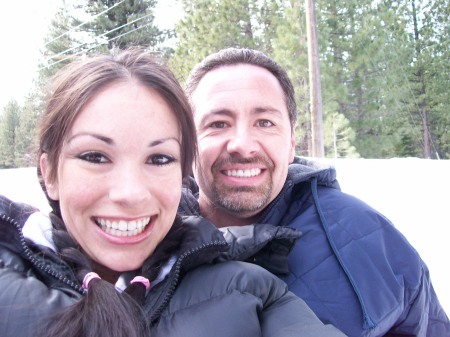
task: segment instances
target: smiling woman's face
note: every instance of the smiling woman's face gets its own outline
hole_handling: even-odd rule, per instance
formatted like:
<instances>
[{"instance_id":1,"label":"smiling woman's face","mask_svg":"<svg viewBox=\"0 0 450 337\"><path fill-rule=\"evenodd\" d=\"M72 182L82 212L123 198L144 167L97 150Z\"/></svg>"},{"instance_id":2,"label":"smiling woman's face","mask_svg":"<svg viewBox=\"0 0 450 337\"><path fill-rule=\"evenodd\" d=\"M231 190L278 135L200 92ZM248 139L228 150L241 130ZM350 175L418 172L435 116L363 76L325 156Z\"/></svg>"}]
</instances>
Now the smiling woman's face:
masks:
<instances>
[{"instance_id":1,"label":"smiling woman's face","mask_svg":"<svg viewBox=\"0 0 450 337\"><path fill-rule=\"evenodd\" d=\"M121 272L139 268L165 236L172 225L175 217L181 193L180 132L176 117L167 104L158 93L145 87L134 81L112 83L104 88L86 104L77 117L65 140L59 161L56 181L50 181L48 164L45 153L41 158L41 166L50 199L59 200L62 217L70 234L74 237L84 251L97 263L114 272Z\"/></svg>"}]
</instances>

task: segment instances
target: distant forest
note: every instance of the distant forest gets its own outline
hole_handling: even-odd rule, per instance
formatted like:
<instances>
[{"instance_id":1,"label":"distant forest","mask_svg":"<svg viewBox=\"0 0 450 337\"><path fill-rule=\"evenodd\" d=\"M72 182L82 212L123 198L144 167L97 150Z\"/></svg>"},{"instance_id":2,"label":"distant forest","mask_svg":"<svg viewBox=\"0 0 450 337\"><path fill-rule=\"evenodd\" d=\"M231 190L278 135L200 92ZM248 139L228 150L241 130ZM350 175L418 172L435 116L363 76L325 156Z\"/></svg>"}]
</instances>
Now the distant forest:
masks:
<instances>
[{"instance_id":1,"label":"distant forest","mask_svg":"<svg viewBox=\"0 0 450 337\"><path fill-rule=\"evenodd\" d=\"M323 111L323 121L325 156L332 158L377 158L410 157L441 159L450 159L450 23L450 0L419 1L315 0L319 50ZM44 88L50 76L70 61L84 55L116 51L132 45L141 45L161 55L169 64L182 83L193 66L207 55L227 46L254 48L265 52L286 68L295 86L299 113L296 134L298 155L311 157L311 126L305 5L304 1L254 0L182 0L177 8L184 13L173 29L161 29L154 22L156 0L86 1L67 2L56 14L49 28L35 85L22 105L11 99L0 113L0 168L35 166L34 145L37 122L44 106Z\"/></svg>"}]
</instances>

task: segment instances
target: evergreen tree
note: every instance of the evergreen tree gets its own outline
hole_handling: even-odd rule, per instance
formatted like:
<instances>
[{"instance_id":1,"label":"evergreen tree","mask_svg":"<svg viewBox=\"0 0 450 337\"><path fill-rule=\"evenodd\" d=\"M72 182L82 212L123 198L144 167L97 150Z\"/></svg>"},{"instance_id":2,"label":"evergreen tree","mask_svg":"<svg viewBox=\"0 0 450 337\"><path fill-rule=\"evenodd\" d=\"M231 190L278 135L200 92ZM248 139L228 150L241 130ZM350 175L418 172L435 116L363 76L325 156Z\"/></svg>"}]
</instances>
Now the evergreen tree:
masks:
<instances>
[{"instance_id":1,"label":"evergreen tree","mask_svg":"<svg viewBox=\"0 0 450 337\"><path fill-rule=\"evenodd\" d=\"M275 58L287 71L294 84L296 92L299 115L297 123L296 137L297 145L297 154L310 156L311 140L309 101L310 101L307 40L306 23L304 2L293 1L289 3L286 3L283 9L283 15L280 19L277 24L276 36L273 40L273 46ZM355 157L359 156L353 145L355 140L354 131L352 131L348 121L340 111L338 105L335 101L331 100L323 105L325 154L327 157L344 156L350 156Z\"/></svg>"},{"instance_id":2,"label":"evergreen tree","mask_svg":"<svg viewBox=\"0 0 450 337\"><path fill-rule=\"evenodd\" d=\"M86 9L88 13L94 17L94 20L88 24L91 33L99 39L104 41L104 48L111 50L116 48L120 49L124 49L129 46L134 45L147 46L151 48L155 47L158 43L162 42L169 32L162 32L154 23L154 8L156 4L157 0L88 0Z\"/></svg>"},{"instance_id":3,"label":"evergreen tree","mask_svg":"<svg viewBox=\"0 0 450 337\"><path fill-rule=\"evenodd\" d=\"M449 11L448 0L437 0L425 3L414 0L406 2L390 0L376 2L368 0L317 0L317 10L326 156L359 156L370 158L381 158L397 156L422 156L427 142L431 158L450 158L450 115L447 110L450 99ZM176 48L169 63L182 83L193 66L207 55L227 46L256 48L273 57L286 68L295 85L299 110L298 128L296 132L298 154L309 155L310 138L308 70L304 2L288 0L183 0L184 18L176 27ZM57 17L44 50L47 54L41 74L42 81L55 70L76 55L98 52L98 48L124 47L132 44L143 44L158 50L159 43L171 33L157 30L153 24L153 7L157 1L107 0L78 0L78 12L62 8ZM412 4L417 5L416 30Z\"/></svg>"},{"instance_id":4,"label":"evergreen tree","mask_svg":"<svg viewBox=\"0 0 450 337\"><path fill-rule=\"evenodd\" d=\"M26 99L20 113L18 126L16 130L15 163L15 167L22 167L37 166L37 161L35 148L37 133L37 125L40 111L43 110L41 98L39 93L31 93Z\"/></svg>"},{"instance_id":5,"label":"evergreen tree","mask_svg":"<svg viewBox=\"0 0 450 337\"><path fill-rule=\"evenodd\" d=\"M330 110L326 105L337 105L339 113L343 114L350 121L350 125L357 133L354 144L362 156L375 158L395 156L395 144L400 138L398 125L403 124L408 117L399 101L399 97L404 97L407 89L402 84L405 80L405 70L410 59L410 46L406 40L404 6L394 1L381 2L345 0L347 1L321 1L320 21L321 29L321 45L324 77L323 90L325 110Z\"/></svg>"},{"instance_id":6,"label":"evergreen tree","mask_svg":"<svg viewBox=\"0 0 450 337\"><path fill-rule=\"evenodd\" d=\"M310 116L309 103L309 84L307 38L304 2L294 1L290 3L286 3L282 11L282 15L276 23L276 34L272 42L274 59L285 68L294 86L296 94L296 100L298 108L298 114L296 134L296 153L300 155L310 156L311 140Z\"/></svg>"},{"instance_id":7,"label":"evergreen tree","mask_svg":"<svg viewBox=\"0 0 450 337\"><path fill-rule=\"evenodd\" d=\"M450 8L448 1L440 0L425 4L415 1L411 1L414 26L415 57L412 62L413 70L411 78L416 105L411 108L416 112L416 121L421 122L423 137L423 156L433 158L449 158L450 142L449 130L450 126L450 116L449 111L450 93L448 89L450 85L450 26L449 22Z\"/></svg>"},{"instance_id":8,"label":"evergreen tree","mask_svg":"<svg viewBox=\"0 0 450 337\"><path fill-rule=\"evenodd\" d=\"M355 147L352 145L355 139L355 133L352 128L349 127L349 122L344 115L336 112L331 113L327 113L324 119L324 130L327 130L324 134L325 153L326 157L339 158L359 158L360 156Z\"/></svg>"},{"instance_id":9,"label":"evergreen tree","mask_svg":"<svg viewBox=\"0 0 450 337\"><path fill-rule=\"evenodd\" d=\"M0 168L14 168L16 159L15 152L17 137L17 128L19 124L20 107L16 100L10 100L4 108L1 116L0 127Z\"/></svg>"},{"instance_id":10,"label":"evergreen tree","mask_svg":"<svg viewBox=\"0 0 450 337\"><path fill-rule=\"evenodd\" d=\"M91 46L87 41L91 41L82 30L84 26L82 22L74 16L77 13L81 10L79 6L67 4L59 8L50 24L48 33L44 40L44 44L42 51L43 59L40 66L39 78L37 82L37 87L42 87L42 84L46 82L48 78L55 74L60 68L69 63L75 58L88 52Z\"/></svg>"},{"instance_id":11,"label":"evergreen tree","mask_svg":"<svg viewBox=\"0 0 450 337\"><path fill-rule=\"evenodd\" d=\"M215 1L195 0L183 1L184 17L176 27L178 41L174 56L170 61L170 65L182 82L194 65L211 53L227 47L242 47L255 48L265 52L271 52L271 38L273 34L273 22L278 14L276 1L244 0L219 0Z\"/></svg>"},{"instance_id":12,"label":"evergreen tree","mask_svg":"<svg viewBox=\"0 0 450 337\"><path fill-rule=\"evenodd\" d=\"M105 52L114 48L124 49L133 45L146 46L153 49L166 38L170 36L171 32L159 30L154 23L154 8L157 0L80 0L65 4L58 11L51 23L48 35L42 51L44 58L40 74L40 83L45 83L48 77L54 74L59 69L79 56Z\"/></svg>"},{"instance_id":13,"label":"evergreen tree","mask_svg":"<svg viewBox=\"0 0 450 337\"><path fill-rule=\"evenodd\" d=\"M167 31L161 31L153 23L154 17L153 12L157 0L121 0L113 1L77 0L63 3L52 20L41 52L43 57L40 64L39 75L35 82L35 87L33 93L29 95L24 110L25 115L21 117L20 137L25 137L20 147L19 165L25 165L29 162L30 154L30 142L32 135L27 131L35 122L42 108L43 95L47 92L45 87L49 78L65 65L84 55L95 54L114 48L124 48L133 45L147 46L151 49L156 49L158 44L171 34ZM165 48L160 52L166 52Z\"/></svg>"}]
</instances>

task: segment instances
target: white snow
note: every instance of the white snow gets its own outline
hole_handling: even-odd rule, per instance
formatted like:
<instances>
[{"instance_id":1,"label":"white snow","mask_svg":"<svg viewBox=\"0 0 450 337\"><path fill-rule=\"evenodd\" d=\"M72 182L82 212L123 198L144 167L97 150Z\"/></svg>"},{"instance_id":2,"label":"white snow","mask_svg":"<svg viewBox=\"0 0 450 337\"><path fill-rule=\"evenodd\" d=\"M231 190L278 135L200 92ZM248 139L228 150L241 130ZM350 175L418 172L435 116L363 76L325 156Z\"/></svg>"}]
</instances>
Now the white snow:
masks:
<instances>
[{"instance_id":1,"label":"white snow","mask_svg":"<svg viewBox=\"0 0 450 337\"><path fill-rule=\"evenodd\" d=\"M417 250L429 268L435 290L446 313L450 316L450 291L447 287L450 283L450 273L448 269L446 260L450 258L450 241L447 236L450 219L449 213L450 205L448 194L450 190L450 160L427 160L415 158L396 158L394 159L352 159L322 160L335 165L337 172L337 177L344 192L357 196L387 216ZM22 201L36 206L42 210L48 211L49 207L42 191L37 181L35 168L19 168L21 169L0 170L0 193L16 201Z\"/></svg>"}]
</instances>

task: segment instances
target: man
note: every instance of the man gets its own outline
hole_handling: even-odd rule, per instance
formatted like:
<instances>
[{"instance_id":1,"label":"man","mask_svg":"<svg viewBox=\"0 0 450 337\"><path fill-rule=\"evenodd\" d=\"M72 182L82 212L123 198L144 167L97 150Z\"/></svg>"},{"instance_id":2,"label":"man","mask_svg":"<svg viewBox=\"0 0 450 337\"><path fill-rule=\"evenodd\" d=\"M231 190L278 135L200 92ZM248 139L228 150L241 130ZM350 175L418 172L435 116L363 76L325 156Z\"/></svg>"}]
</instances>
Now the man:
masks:
<instances>
[{"instance_id":1,"label":"man","mask_svg":"<svg viewBox=\"0 0 450 337\"><path fill-rule=\"evenodd\" d=\"M450 323L438 300L431 284L426 266L413 248L385 217L361 201L340 191L333 168L321 168L316 163L294 156L295 140L294 132L297 115L293 86L286 73L279 65L262 53L253 50L229 48L211 55L193 69L186 83L186 90L193 107L198 138L199 156L194 172L198 187L193 180L189 189L185 189L180 208L185 214L201 213L218 227L239 226L260 223L294 227L303 233L289 256L289 274L279 276L285 280L291 290L306 301L324 323L331 323L350 336L450 336Z\"/></svg>"}]
</instances>

